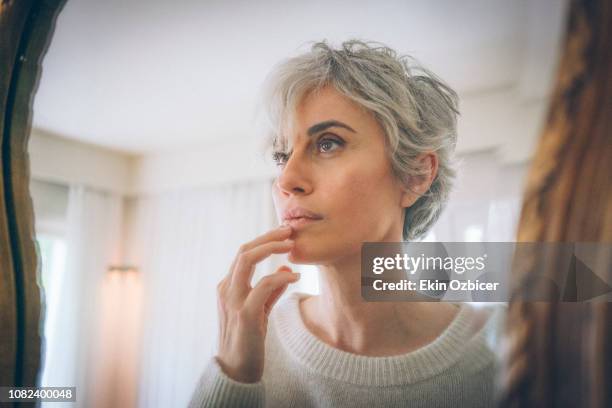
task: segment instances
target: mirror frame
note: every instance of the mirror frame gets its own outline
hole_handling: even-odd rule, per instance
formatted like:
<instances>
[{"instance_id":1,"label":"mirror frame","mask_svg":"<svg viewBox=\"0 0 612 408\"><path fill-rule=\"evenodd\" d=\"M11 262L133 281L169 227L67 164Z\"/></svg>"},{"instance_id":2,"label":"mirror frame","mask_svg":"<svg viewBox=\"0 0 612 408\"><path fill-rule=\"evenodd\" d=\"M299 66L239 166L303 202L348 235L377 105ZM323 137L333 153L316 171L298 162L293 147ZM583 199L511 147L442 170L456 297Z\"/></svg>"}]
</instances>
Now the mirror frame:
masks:
<instances>
[{"instance_id":1,"label":"mirror frame","mask_svg":"<svg viewBox=\"0 0 612 408\"><path fill-rule=\"evenodd\" d=\"M58 14L64 4L64 0L1 0L0 5L0 130L1 153L0 158L0 239L0 385L20 387L35 386L41 362L41 340L44 326L41 311L42 301L38 269L39 264L35 238L33 207L29 191L30 167L27 147L31 128L33 97L37 88L41 72L41 63L50 41ZM25 403L14 403L21 406Z\"/></svg>"},{"instance_id":2,"label":"mirror frame","mask_svg":"<svg viewBox=\"0 0 612 408\"><path fill-rule=\"evenodd\" d=\"M611 262L612 230L612 113L612 4L609 0L573 0L569 6L555 84L549 105L548 115L542 129L526 182L516 242L578 242L603 243L592 256L598 261L600 278L605 282L612 282L612 270L604 270ZM528 302L519 300L510 301L504 335L507 342L507 353L502 375L503 407L567 406L612 407L612 314L612 302L603 300L594 302ZM553 266L544 270L537 265L544 265L545 252L540 251L532 257L514 259L511 282L515 285L548 276L558 282L564 270Z\"/></svg>"},{"instance_id":3,"label":"mirror frame","mask_svg":"<svg viewBox=\"0 0 612 408\"><path fill-rule=\"evenodd\" d=\"M605 101L612 100L611 57L612 4L606 0L574 0L571 5L565 41L550 109L530 171L519 226L518 241L612 241L612 195L608 178L612 172L610 154L611 116ZM56 19L66 0L0 0L0 140L2 151L0 157L0 373L0 385L35 386L40 365L42 328L41 299L32 202L29 192L29 159L27 149L32 117L32 104L41 71L41 62L52 36ZM578 396L587 389L592 391L591 406L604 406L612 400L612 391L606 387L612 380L612 305L607 303L576 307L573 312L560 303L535 308L519 302L510 304L506 335L512 340L507 362L504 406L534 406L545 402L552 405L569 392L559 388L571 383L570 389ZM576 384L563 377L574 363L586 364L588 378ZM554 339L574 338L578 330L590 338L591 349L578 340L555 343ZM567 359L569 350L584 357L579 361ZM554 370L552 358L562 361L564 370ZM521 273L530 274L537 272L528 264L522 266ZM587 163L580 162L579 157L590 157ZM580 375L586 371L575 369L573 375ZM551 344L558 345L552 350L545 349Z\"/></svg>"}]
</instances>

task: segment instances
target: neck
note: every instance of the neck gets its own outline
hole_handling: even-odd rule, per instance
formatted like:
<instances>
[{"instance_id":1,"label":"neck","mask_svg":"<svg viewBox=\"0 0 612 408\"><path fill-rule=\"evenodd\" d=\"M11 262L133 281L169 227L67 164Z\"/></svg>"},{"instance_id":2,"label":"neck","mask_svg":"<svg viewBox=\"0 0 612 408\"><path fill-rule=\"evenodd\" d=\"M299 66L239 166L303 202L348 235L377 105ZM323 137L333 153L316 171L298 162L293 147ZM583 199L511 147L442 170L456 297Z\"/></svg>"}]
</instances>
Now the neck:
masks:
<instances>
[{"instance_id":1,"label":"neck","mask_svg":"<svg viewBox=\"0 0 612 408\"><path fill-rule=\"evenodd\" d=\"M301 307L304 322L311 332L328 344L339 349L363 355L391 355L404 353L423 346L437 337L453 318L456 308L447 304L434 304L411 302L365 302L361 296L361 275L360 254L333 264L319 265L319 282L320 294L305 300Z\"/></svg>"}]
</instances>

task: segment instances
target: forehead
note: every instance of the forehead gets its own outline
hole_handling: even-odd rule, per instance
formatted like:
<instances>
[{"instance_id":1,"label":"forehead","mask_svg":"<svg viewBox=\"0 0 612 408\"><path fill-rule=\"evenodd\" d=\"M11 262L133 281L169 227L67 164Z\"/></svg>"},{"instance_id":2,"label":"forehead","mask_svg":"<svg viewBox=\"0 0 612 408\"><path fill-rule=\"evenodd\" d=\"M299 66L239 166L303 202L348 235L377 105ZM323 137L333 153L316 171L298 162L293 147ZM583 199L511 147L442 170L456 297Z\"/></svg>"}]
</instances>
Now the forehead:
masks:
<instances>
[{"instance_id":1,"label":"forehead","mask_svg":"<svg viewBox=\"0 0 612 408\"><path fill-rule=\"evenodd\" d=\"M351 120L356 123L363 121L368 121L368 112L358 104L346 96L341 93L332 86L327 86L320 89L307 93L300 101L296 107L294 120L297 124L307 126L314 124L318 121L333 119L339 120L343 119L347 120Z\"/></svg>"},{"instance_id":2,"label":"forehead","mask_svg":"<svg viewBox=\"0 0 612 408\"><path fill-rule=\"evenodd\" d=\"M332 86L327 86L307 93L300 99L292 113L287 112L285 119L285 125L278 141L279 146L290 147L297 138L308 138L308 130L319 123L333 120L341 122L353 128L356 134L369 134L382 131L374 115L366 109L337 90Z\"/></svg>"}]
</instances>

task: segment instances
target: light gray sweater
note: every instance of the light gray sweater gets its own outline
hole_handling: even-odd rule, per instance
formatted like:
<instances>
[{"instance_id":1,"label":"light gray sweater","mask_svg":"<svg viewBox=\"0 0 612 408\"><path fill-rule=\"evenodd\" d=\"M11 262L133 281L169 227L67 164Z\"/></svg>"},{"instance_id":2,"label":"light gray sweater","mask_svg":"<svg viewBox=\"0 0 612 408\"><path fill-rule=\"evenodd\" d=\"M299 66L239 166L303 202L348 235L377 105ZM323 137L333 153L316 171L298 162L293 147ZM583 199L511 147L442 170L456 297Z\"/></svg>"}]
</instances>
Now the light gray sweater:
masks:
<instances>
[{"instance_id":1,"label":"light gray sweater","mask_svg":"<svg viewBox=\"0 0 612 408\"><path fill-rule=\"evenodd\" d=\"M331 347L314 336L304 325L299 308L299 299L306 294L293 293L278 304L271 314L266 339L266 354L263 378L257 383L251 384L237 382L226 376L220 368L215 358L211 358L199 380L188 407L436 407L489 407L494 405L494 383L496 371L496 358L491 346L504 316L505 306L487 306L490 315L482 329L476 331L472 329L476 314L474 307L467 303L460 304L460 309L454 320L436 340L421 348L403 355L384 357L361 356Z\"/></svg>"}]
</instances>

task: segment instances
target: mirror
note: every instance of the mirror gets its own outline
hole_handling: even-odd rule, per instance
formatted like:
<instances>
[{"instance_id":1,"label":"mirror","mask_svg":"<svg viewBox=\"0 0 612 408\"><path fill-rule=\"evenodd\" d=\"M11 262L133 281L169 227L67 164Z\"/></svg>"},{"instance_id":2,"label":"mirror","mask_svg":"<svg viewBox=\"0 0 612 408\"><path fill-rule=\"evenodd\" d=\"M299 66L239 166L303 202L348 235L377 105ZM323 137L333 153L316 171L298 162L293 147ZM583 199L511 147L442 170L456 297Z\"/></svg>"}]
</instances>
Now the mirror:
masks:
<instances>
[{"instance_id":1,"label":"mirror","mask_svg":"<svg viewBox=\"0 0 612 408\"><path fill-rule=\"evenodd\" d=\"M31 185L46 302L44 365L39 384L50 386L76 385L82 406L186 406L211 377L208 364L218 347L217 284L226 274L240 246L279 224L272 196L279 170L261 151L262 140L255 117L265 78L279 61L310 50L310 42L324 39L335 46L350 38L378 41L403 54L409 54L441 78L459 95L456 154L462 163L446 208L424 238L424 242L514 242L526 178L550 101L567 9L565 2L472 1L467 3L390 2L383 5L364 2L307 3L183 2L177 5L163 2L69 0L58 19L34 104L33 127L28 147L31 159ZM316 266L289 262L283 255L268 257L255 269L254 283L282 264L290 264L302 277L283 294L285 301L295 294L321 295L325 290ZM340 344L323 325L327 322L319 309L304 306L303 313L315 320L304 321L302 334L319 346L357 353L353 343ZM493 351L499 350L498 328L486 339ZM473 305L474 310L503 309L504 305ZM440 319L441 330L448 330L457 319ZM442 344L433 326L428 343ZM501 329L502 319L491 324ZM269 398L283 398L273 392Z\"/></svg>"}]
</instances>

